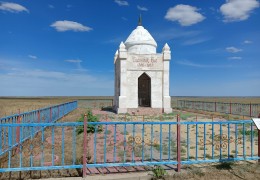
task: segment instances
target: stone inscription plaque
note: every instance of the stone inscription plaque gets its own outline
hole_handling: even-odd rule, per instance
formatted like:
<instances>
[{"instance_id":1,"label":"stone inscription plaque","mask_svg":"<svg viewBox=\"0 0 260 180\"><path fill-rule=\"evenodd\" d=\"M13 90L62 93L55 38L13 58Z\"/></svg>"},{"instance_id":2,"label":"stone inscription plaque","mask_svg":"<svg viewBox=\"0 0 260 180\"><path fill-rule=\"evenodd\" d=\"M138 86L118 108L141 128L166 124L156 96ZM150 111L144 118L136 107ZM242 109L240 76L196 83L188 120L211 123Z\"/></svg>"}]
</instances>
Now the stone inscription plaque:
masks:
<instances>
[{"instance_id":1,"label":"stone inscription plaque","mask_svg":"<svg viewBox=\"0 0 260 180\"><path fill-rule=\"evenodd\" d=\"M159 55L132 55L128 60L128 68L131 69L135 70L138 69L145 70L143 69L154 70L163 70L163 64L162 57Z\"/></svg>"}]
</instances>

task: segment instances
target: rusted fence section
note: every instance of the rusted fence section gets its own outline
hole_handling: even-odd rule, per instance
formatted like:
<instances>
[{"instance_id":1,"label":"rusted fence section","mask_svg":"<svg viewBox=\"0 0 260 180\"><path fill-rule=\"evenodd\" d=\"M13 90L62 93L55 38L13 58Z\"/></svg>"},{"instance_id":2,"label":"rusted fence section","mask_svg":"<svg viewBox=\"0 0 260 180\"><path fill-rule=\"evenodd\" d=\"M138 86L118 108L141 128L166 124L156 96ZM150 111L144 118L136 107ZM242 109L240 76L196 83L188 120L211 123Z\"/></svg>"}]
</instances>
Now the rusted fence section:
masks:
<instances>
[{"instance_id":1,"label":"rusted fence section","mask_svg":"<svg viewBox=\"0 0 260 180\"><path fill-rule=\"evenodd\" d=\"M238 115L243 116L256 117L259 115L260 111L260 104L250 104L235 103L229 102L216 102L198 101L178 100L177 103L177 107L181 109L189 109L206 111L213 112L218 112L228 114Z\"/></svg>"}]
</instances>

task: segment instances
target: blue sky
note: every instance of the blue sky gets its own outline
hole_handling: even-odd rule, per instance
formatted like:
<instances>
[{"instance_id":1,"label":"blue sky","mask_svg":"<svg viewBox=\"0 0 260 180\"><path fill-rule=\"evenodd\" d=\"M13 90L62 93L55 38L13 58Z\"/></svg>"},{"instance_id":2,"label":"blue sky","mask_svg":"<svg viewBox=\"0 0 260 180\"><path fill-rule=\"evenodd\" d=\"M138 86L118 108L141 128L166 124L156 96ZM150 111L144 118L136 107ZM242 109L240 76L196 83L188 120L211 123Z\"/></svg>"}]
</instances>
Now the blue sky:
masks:
<instances>
[{"instance_id":1,"label":"blue sky","mask_svg":"<svg viewBox=\"0 0 260 180\"><path fill-rule=\"evenodd\" d=\"M167 42L171 48L172 54L170 80L170 95L177 96L260 96L260 6L258 0L209 0L205 1L199 0L160 0L101 0L97 1L73 0L14 0L10 1L0 1L0 96L72 96L113 95L114 89L114 72L113 57L121 41L125 41L130 33L136 28L139 15L141 12L143 20L143 25L151 34L157 42L157 52L161 52L163 45Z\"/></svg>"}]
</instances>

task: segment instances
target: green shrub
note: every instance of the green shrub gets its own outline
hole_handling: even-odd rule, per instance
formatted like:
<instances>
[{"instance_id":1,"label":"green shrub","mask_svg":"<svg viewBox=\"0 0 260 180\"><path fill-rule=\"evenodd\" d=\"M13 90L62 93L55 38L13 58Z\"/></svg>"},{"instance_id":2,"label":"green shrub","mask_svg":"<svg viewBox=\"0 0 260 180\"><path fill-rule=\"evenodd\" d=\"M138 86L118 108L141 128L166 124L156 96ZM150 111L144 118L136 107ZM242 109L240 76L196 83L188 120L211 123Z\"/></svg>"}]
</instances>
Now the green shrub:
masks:
<instances>
[{"instance_id":1,"label":"green shrub","mask_svg":"<svg viewBox=\"0 0 260 180\"><path fill-rule=\"evenodd\" d=\"M87 121L90 122L99 122L98 117L93 115L92 112L93 111L88 110L87 115L86 113L87 117ZM95 125L94 125L88 124L87 127L87 133L94 133L95 131ZM79 126L76 131L78 135L84 132L84 126ZM84 116L86 115L82 114L80 118L76 121L79 122L84 122ZM97 132L101 132L102 130L102 126L100 125L96 125L97 126L96 130L97 128Z\"/></svg>"},{"instance_id":2,"label":"green shrub","mask_svg":"<svg viewBox=\"0 0 260 180\"><path fill-rule=\"evenodd\" d=\"M232 169L232 165L234 165L234 162L223 162L217 165L216 166L217 169L224 169L228 170Z\"/></svg>"},{"instance_id":3,"label":"green shrub","mask_svg":"<svg viewBox=\"0 0 260 180\"><path fill-rule=\"evenodd\" d=\"M181 149L181 153L186 153L186 149L182 148Z\"/></svg>"},{"instance_id":4,"label":"green shrub","mask_svg":"<svg viewBox=\"0 0 260 180\"><path fill-rule=\"evenodd\" d=\"M163 177L168 173L160 166L156 166L152 169L153 175L153 177L157 179L161 178L165 178Z\"/></svg>"},{"instance_id":5,"label":"green shrub","mask_svg":"<svg viewBox=\"0 0 260 180\"><path fill-rule=\"evenodd\" d=\"M153 144L153 147L158 151L160 151L160 145L158 144Z\"/></svg>"},{"instance_id":6,"label":"green shrub","mask_svg":"<svg viewBox=\"0 0 260 180\"><path fill-rule=\"evenodd\" d=\"M206 154L206 158L211 159L213 157L209 154Z\"/></svg>"},{"instance_id":7,"label":"green shrub","mask_svg":"<svg viewBox=\"0 0 260 180\"><path fill-rule=\"evenodd\" d=\"M245 135L247 136L251 136L251 130L245 130ZM257 137L258 135L258 131L259 130L255 129L252 134L253 134L254 137ZM243 131L241 128L239 131L239 134L243 135Z\"/></svg>"}]
</instances>

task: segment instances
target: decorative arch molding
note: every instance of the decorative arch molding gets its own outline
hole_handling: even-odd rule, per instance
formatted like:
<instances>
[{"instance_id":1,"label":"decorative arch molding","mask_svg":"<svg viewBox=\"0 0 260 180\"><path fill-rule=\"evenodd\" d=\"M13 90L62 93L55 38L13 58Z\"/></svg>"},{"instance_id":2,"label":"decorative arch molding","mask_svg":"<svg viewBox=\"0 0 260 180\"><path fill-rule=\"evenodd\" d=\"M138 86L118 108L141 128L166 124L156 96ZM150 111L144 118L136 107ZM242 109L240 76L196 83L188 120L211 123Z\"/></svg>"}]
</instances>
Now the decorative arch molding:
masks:
<instances>
[{"instance_id":1,"label":"decorative arch molding","mask_svg":"<svg viewBox=\"0 0 260 180\"><path fill-rule=\"evenodd\" d=\"M137 78L138 78L145 73L145 74L151 78L152 76L152 74L148 71L139 71L137 74Z\"/></svg>"}]
</instances>

